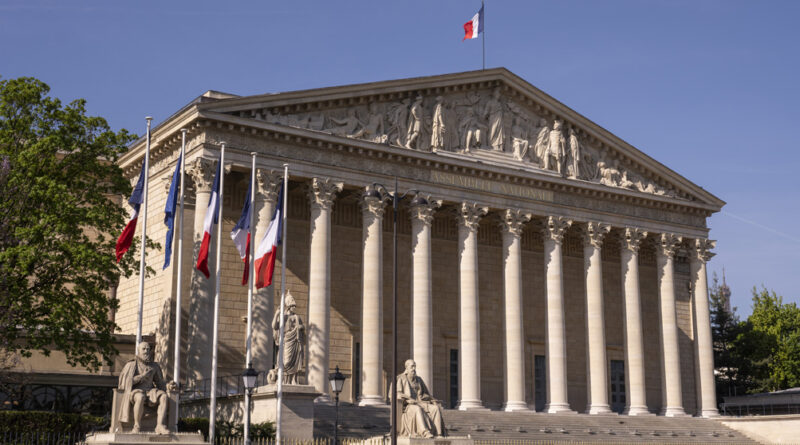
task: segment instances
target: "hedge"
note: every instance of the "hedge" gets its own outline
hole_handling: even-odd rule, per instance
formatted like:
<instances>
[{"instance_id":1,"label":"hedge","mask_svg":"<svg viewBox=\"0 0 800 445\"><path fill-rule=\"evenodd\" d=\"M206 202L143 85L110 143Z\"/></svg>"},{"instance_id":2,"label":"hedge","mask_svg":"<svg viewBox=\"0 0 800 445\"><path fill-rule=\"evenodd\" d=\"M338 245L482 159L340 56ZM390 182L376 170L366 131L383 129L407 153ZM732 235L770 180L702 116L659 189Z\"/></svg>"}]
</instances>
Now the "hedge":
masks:
<instances>
[{"instance_id":1,"label":"hedge","mask_svg":"<svg viewBox=\"0 0 800 445\"><path fill-rule=\"evenodd\" d=\"M0 411L0 433L20 431L34 431L48 433L86 433L108 427L108 422L105 418L79 414L37 411Z\"/></svg>"}]
</instances>

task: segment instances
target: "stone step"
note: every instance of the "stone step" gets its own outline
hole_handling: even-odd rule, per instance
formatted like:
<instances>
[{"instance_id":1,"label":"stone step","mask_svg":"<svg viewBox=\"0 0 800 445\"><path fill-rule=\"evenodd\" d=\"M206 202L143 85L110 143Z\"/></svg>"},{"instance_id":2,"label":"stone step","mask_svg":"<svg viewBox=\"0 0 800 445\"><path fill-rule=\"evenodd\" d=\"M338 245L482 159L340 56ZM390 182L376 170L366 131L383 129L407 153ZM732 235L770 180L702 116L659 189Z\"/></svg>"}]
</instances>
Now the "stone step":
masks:
<instances>
[{"instance_id":1,"label":"stone step","mask_svg":"<svg viewBox=\"0 0 800 445\"><path fill-rule=\"evenodd\" d=\"M497 441L526 441L537 440L567 442L592 442L623 443L646 442L669 443L708 443L753 444L752 440L714 420L690 417L672 418L657 416L635 417L610 415L554 414L530 412L470 411L444 410L443 416L450 436L470 436L478 440ZM390 411L388 407L361 407L345 404L339 406L339 437L365 438L388 434L390 430ZM315 405L314 435L318 437L332 437L336 412L333 406Z\"/></svg>"}]
</instances>

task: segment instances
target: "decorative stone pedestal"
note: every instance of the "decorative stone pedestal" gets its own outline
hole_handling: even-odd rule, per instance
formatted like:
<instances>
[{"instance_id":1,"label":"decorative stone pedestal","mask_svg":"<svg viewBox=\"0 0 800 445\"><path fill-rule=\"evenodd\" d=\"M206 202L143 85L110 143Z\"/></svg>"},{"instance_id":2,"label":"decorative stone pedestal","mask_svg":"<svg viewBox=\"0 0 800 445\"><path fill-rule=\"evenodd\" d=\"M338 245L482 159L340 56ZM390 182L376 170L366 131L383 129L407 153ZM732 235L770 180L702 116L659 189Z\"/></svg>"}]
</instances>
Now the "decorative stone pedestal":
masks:
<instances>
[{"instance_id":1,"label":"decorative stone pedestal","mask_svg":"<svg viewBox=\"0 0 800 445\"><path fill-rule=\"evenodd\" d=\"M286 439L313 441L314 400L319 394L312 385L283 385L282 406L282 436ZM251 423L259 423L269 421L275 423L277 419L277 384L272 384L258 387L251 396L252 402Z\"/></svg>"},{"instance_id":2,"label":"decorative stone pedestal","mask_svg":"<svg viewBox=\"0 0 800 445\"><path fill-rule=\"evenodd\" d=\"M188 445L209 445L203 439L202 434L196 433L173 433L161 435L150 433L126 433L99 432L88 435L85 441L86 445L150 445L162 443Z\"/></svg>"},{"instance_id":3,"label":"decorative stone pedestal","mask_svg":"<svg viewBox=\"0 0 800 445\"><path fill-rule=\"evenodd\" d=\"M446 436L448 437L430 438L421 438L399 437L397 439L397 444L400 445L474 445L474 439L463 436ZM385 436L377 436L364 440L361 444L366 445L381 444L389 441Z\"/></svg>"}]
</instances>

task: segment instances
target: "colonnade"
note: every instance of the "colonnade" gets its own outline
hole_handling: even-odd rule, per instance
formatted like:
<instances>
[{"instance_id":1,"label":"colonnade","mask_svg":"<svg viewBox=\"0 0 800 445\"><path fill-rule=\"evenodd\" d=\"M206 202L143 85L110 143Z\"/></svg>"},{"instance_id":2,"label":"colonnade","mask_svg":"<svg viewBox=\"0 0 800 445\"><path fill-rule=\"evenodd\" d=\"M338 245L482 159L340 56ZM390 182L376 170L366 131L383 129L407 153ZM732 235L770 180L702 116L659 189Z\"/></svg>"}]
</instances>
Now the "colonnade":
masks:
<instances>
[{"instance_id":1,"label":"colonnade","mask_svg":"<svg viewBox=\"0 0 800 445\"><path fill-rule=\"evenodd\" d=\"M547 413L572 412L567 396L567 360L562 253L564 234L571 225L579 225L583 236L587 349L587 414L611 413L608 395L609 379L605 334L602 251L605 238L613 226L601 221L579 221L553 215L537 215L544 242L544 274L545 278ZM717 415L713 371L713 356L709 317L706 264L714 243L706 239L685 240L672 232L648 235L656 239L660 328L663 416L683 416L679 337L675 303L674 260L677 250L689 241L695 340L696 385L698 396L698 414L708 417ZM328 393L330 321L331 241L332 204L344 185L327 179L312 178L307 186L310 205L310 236L308 292L308 383L323 395ZM481 399L478 246L477 234L480 221L490 209L472 202L456 203L459 299L459 410L485 409ZM363 222L362 315L361 405L384 404L383 386L382 227L386 200L367 186L361 199ZM505 332L505 411L527 410L525 387L525 341L524 334L521 236L524 226L534 215L518 209L499 209L502 243ZM419 375L431 386L433 377L431 226L434 212L443 202L421 193L410 202L411 226L412 303L411 350ZM649 415L646 399L644 346L638 262L639 248L648 233L637 227L616 227L620 234L626 392L626 415ZM278 183L263 176L263 199L257 231L265 224L277 197L266 190ZM202 231L202 212L195 212L195 232ZM196 189L199 200L203 191Z\"/></svg>"}]
</instances>

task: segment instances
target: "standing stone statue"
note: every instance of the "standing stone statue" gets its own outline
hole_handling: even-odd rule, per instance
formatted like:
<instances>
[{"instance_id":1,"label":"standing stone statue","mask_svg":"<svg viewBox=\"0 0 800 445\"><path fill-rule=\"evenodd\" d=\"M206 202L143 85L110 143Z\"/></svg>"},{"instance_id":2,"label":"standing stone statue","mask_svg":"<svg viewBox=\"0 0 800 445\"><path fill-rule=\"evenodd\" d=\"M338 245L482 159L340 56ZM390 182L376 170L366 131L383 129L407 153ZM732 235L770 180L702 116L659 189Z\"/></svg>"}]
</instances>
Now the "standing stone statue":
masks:
<instances>
[{"instance_id":1,"label":"standing stone statue","mask_svg":"<svg viewBox=\"0 0 800 445\"><path fill-rule=\"evenodd\" d=\"M473 145L480 146L482 133L482 126L478 121L474 111L472 107L467 107L463 116L459 124L459 128L460 132L463 136L462 149L464 153L470 153Z\"/></svg>"},{"instance_id":2,"label":"standing stone statue","mask_svg":"<svg viewBox=\"0 0 800 445\"><path fill-rule=\"evenodd\" d=\"M566 140L561 130L561 120L555 120L552 129L549 134L549 140L547 152L544 161L544 168L546 169L553 170L553 166L551 161L555 160L555 169L559 174L563 174L562 165L565 156Z\"/></svg>"},{"instance_id":3,"label":"standing stone statue","mask_svg":"<svg viewBox=\"0 0 800 445\"><path fill-rule=\"evenodd\" d=\"M389 117L390 126L388 134L390 143L393 143L398 146L405 146L405 138L407 134L408 112L408 108L410 103L410 99L406 98L399 104L393 105L389 112Z\"/></svg>"},{"instance_id":4,"label":"standing stone statue","mask_svg":"<svg viewBox=\"0 0 800 445\"><path fill-rule=\"evenodd\" d=\"M496 151L504 151L505 133L503 118L504 112L504 106L500 99L500 89L495 89L491 97L484 107L483 118L488 117L489 124L488 131L488 144Z\"/></svg>"},{"instance_id":5,"label":"standing stone statue","mask_svg":"<svg viewBox=\"0 0 800 445\"><path fill-rule=\"evenodd\" d=\"M434 109L432 124L431 147L434 151L443 149L445 145L445 136L446 128L444 118L444 111L443 96L436 96L436 103Z\"/></svg>"},{"instance_id":6,"label":"standing stone statue","mask_svg":"<svg viewBox=\"0 0 800 445\"><path fill-rule=\"evenodd\" d=\"M408 124L408 135L406 141L406 148L419 150L421 147L421 140L420 136L422 128L423 111L422 104L423 98L420 94L415 100L411 107Z\"/></svg>"},{"instance_id":7,"label":"standing stone statue","mask_svg":"<svg viewBox=\"0 0 800 445\"><path fill-rule=\"evenodd\" d=\"M146 408L156 408L157 414L157 423L155 429L156 434L169 434L169 430L166 424L169 399L166 390L175 391L174 382L165 383L162 372L159 365L152 361L152 355L150 343L142 342L137 347L136 357L125 364L119 376L118 388L124 391L120 407L119 422L124 424L134 422L130 433L139 433L141 428L141 422Z\"/></svg>"},{"instance_id":8,"label":"standing stone statue","mask_svg":"<svg viewBox=\"0 0 800 445\"><path fill-rule=\"evenodd\" d=\"M300 316L295 313L296 307L296 302L292 295L287 291L285 299L284 324L283 379L283 383L288 384L300 384L299 378L304 360L304 354L306 338L305 326ZM272 322L273 336L275 342L279 347L280 337L280 314L277 310Z\"/></svg>"},{"instance_id":9,"label":"standing stone statue","mask_svg":"<svg viewBox=\"0 0 800 445\"><path fill-rule=\"evenodd\" d=\"M548 137L550 131L546 119L541 118L539 122L539 128L536 142L534 151L540 166L543 166L545 158L547 155Z\"/></svg>"},{"instance_id":10,"label":"standing stone statue","mask_svg":"<svg viewBox=\"0 0 800 445\"><path fill-rule=\"evenodd\" d=\"M577 136L575 132L574 128L570 127L569 132L569 145L571 160L571 167L570 176L573 178L578 178L580 175L580 171L579 164L581 159L580 154L580 144Z\"/></svg>"},{"instance_id":11,"label":"standing stone statue","mask_svg":"<svg viewBox=\"0 0 800 445\"><path fill-rule=\"evenodd\" d=\"M405 372L397 377L397 401L402 404L402 413L401 422L398 429L398 435L404 437L419 437L428 438L445 436L446 432L442 418L442 408L440 402L432 397L422 379L416 375L416 365L413 358L405 361Z\"/></svg>"}]
</instances>

